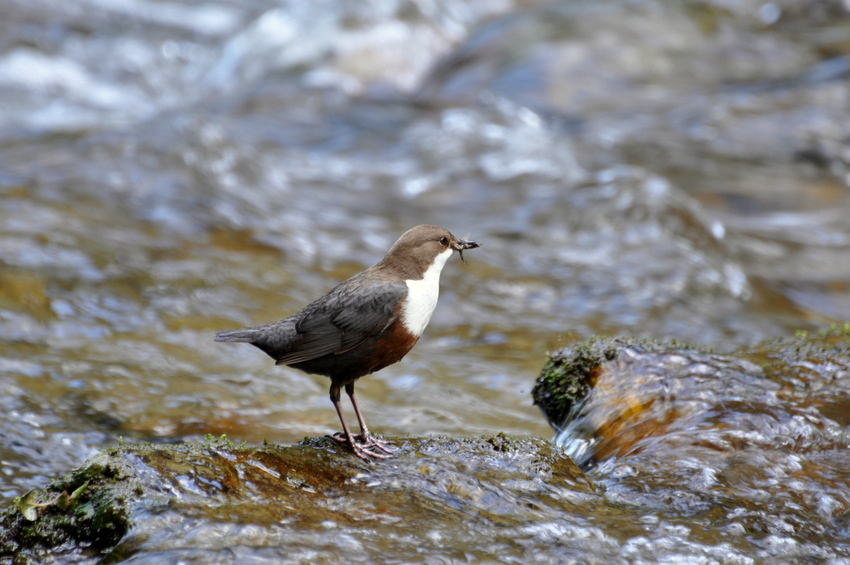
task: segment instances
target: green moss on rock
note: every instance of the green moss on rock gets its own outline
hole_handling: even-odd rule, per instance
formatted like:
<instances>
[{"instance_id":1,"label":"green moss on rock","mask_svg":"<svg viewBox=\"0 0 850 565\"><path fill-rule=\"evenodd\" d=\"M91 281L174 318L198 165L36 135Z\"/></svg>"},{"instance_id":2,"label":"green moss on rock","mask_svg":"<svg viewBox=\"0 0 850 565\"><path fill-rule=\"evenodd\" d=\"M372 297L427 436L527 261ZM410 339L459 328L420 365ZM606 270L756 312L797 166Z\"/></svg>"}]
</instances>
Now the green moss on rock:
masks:
<instances>
[{"instance_id":1,"label":"green moss on rock","mask_svg":"<svg viewBox=\"0 0 850 565\"><path fill-rule=\"evenodd\" d=\"M465 438L393 438L395 456L386 461L361 461L331 438L310 438L295 446L235 446L225 438L176 444L122 445L95 456L78 470L40 490L32 491L0 516L0 562L86 561L119 562L143 540L127 534L152 514L170 516L173 524L188 519L213 524L254 524L263 528L279 527L282 520L317 525L332 521L354 523L373 515L376 503L392 515L405 516L440 511L466 519L471 511L489 519L493 511L514 497L480 497L481 488L466 488L476 482L510 490L514 480L523 485L530 479L567 484L590 495L596 490L565 452L544 439L499 435ZM172 533L159 530L165 538Z\"/></svg>"},{"instance_id":2,"label":"green moss on rock","mask_svg":"<svg viewBox=\"0 0 850 565\"><path fill-rule=\"evenodd\" d=\"M37 556L48 549L77 546L87 548L85 552L95 555L104 549L115 545L127 532L129 523L124 505L127 496L126 489L135 487L135 482L126 474L126 469L119 459L105 453L97 456L69 476L54 482L45 489L31 491L17 500L17 504L0 515L0 556L14 556L19 560Z\"/></svg>"},{"instance_id":3,"label":"green moss on rock","mask_svg":"<svg viewBox=\"0 0 850 565\"><path fill-rule=\"evenodd\" d=\"M616 359L618 352L618 341L605 338L592 338L587 341L558 351L549 357L538 378L532 391L534 402L542 410L554 427L559 427L567 418L571 410L586 397L594 383L594 374L604 362Z\"/></svg>"},{"instance_id":4,"label":"green moss on rock","mask_svg":"<svg viewBox=\"0 0 850 565\"><path fill-rule=\"evenodd\" d=\"M850 356L850 321L840 325L833 325L812 335L804 331L797 332L793 338L785 338L766 341L744 352L750 357L757 361L761 360L765 366L770 367L794 366L803 361L819 363L830 362L846 363Z\"/></svg>"},{"instance_id":5,"label":"green moss on rock","mask_svg":"<svg viewBox=\"0 0 850 565\"><path fill-rule=\"evenodd\" d=\"M595 383L596 377L603 364L615 361L625 348L640 353L670 353L676 351L696 351L702 353L710 353L710 349L703 346L672 340L664 342L648 339L593 337L587 341L564 348L550 355L539 376L532 391L534 403L539 407L555 429L560 429L566 422L572 411L585 400Z\"/></svg>"}]
</instances>

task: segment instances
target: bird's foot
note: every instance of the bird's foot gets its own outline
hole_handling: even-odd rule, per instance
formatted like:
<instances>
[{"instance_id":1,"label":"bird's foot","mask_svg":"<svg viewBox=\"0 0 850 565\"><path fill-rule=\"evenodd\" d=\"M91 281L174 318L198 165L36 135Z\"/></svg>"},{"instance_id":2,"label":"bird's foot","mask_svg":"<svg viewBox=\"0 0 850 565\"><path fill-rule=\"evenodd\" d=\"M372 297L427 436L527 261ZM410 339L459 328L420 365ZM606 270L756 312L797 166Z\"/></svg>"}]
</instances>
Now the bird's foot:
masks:
<instances>
[{"instance_id":1,"label":"bird's foot","mask_svg":"<svg viewBox=\"0 0 850 565\"><path fill-rule=\"evenodd\" d=\"M387 455L392 455L393 451L385 447L393 444L390 442L379 439L368 433L363 433L351 436L354 442L350 442L342 432L338 432L330 437L340 443L348 444L356 455L362 459L367 459L367 456L378 459L388 459ZM379 453L380 450L384 454Z\"/></svg>"}]
</instances>

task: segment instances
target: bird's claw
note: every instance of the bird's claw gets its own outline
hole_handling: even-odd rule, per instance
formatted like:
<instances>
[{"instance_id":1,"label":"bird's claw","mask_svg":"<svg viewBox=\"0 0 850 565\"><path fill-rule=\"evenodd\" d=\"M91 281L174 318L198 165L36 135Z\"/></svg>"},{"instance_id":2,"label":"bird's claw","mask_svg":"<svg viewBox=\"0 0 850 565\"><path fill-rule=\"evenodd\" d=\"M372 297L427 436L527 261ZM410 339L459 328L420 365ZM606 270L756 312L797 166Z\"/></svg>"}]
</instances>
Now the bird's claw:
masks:
<instances>
[{"instance_id":1,"label":"bird's claw","mask_svg":"<svg viewBox=\"0 0 850 565\"><path fill-rule=\"evenodd\" d=\"M339 443L346 444L351 448L355 455L364 460L368 460L367 456L377 459L388 459L387 455L392 455L393 451L383 446L392 445L391 442L379 439L369 434L360 434L352 436L353 442L349 441L342 432L338 432L330 437ZM386 456L375 450L381 450Z\"/></svg>"}]
</instances>

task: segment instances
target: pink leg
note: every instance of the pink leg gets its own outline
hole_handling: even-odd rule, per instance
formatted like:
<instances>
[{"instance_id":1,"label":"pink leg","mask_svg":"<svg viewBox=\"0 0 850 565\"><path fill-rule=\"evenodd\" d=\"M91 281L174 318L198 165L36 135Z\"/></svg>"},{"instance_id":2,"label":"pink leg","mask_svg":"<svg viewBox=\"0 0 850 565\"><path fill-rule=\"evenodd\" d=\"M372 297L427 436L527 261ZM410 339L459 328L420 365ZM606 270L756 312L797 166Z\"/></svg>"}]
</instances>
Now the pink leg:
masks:
<instances>
[{"instance_id":1,"label":"pink leg","mask_svg":"<svg viewBox=\"0 0 850 565\"><path fill-rule=\"evenodd\" d=\"M372 436L368 430L364 419L355 398L354 387L354 382L345 385L345 390L351 401L362 433L357 438L364 444L368 446L377 448L387 454L392 454L392 451L382 446L386 445L390 445L390 442L378 439Z\"/></svg>"},{"instance_id":2,"label":"pink leg","mask_svg":"<svg viewBox=\"0 0 850 565\"><path fill-rule=\"evenodd\" d=\"M357 457L366 460L370 457L384 459L387 457L375 451L371 448L377 447L383 451L391 453L384 448L376 444L365 442L365 445L359 445L350 431L345 421L342 409L340 403L340 386L332 383L330 389L330 398L338 414L343 430L344 437L331 436L336 440L349 446ZM355 408L360 422L362 428L362 421L360 418L359 411Z\"/></svg>"}]
</instances>

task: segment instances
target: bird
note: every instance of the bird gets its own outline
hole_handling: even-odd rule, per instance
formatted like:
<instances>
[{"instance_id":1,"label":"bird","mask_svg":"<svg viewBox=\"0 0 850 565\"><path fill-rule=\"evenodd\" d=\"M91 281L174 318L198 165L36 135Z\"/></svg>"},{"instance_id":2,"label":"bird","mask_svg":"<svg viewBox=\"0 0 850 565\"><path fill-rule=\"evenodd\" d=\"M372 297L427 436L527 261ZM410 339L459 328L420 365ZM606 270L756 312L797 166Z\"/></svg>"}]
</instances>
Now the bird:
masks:
<instances>
[{"instance_id":1,"label":"bird","mask_svg":"<svg viewBox=\"0 0 850 565\"><path fill-rule=\"evenodd\" d=\"M330 437L346 445L361 459L385 459L394 452L386 447L392 444L370 434L357 402L354 389L356 381L401 360L415 345L429 322L438 300L440 273L449 258L456 250L465 264L462 251L480 247L479 243L456 237L448 230L434 225L418 225L403 233L378 263L340 283L329 292L287 318L262 326L218 332L214 341L248 343L260 349L281 365L330 378L329 394L342 426L342 432ZM350 400L360 427L360 435L353 435L345 420L340 402L343 387Z\"/></svg>"}]
</instances>

